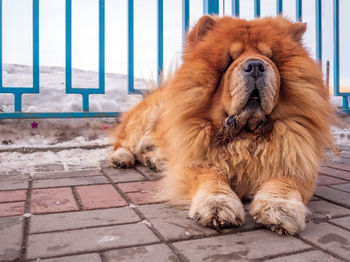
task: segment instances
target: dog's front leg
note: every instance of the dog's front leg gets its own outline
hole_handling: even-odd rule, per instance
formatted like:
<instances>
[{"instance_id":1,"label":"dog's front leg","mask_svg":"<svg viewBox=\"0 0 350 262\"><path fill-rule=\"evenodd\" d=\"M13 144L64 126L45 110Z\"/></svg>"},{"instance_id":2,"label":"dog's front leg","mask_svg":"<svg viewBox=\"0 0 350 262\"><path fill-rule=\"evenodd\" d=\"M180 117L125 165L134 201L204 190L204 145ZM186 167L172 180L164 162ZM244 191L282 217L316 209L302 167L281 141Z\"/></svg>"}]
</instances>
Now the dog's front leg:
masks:
<instances>
[{"instance_id":1,"label":"dog's front leg","mask_svg":"<svg viewBox=\"0 0 350 262\"><path fill-rule=\"evenodd\" d=\"M282 177L271 179L264 183L254 197L250 212L256 222L263 224L279 234L284 234L282 233L293 235L302 231L305 227L305 218L307 211L307 209L305 205L312 195L310 192L313 192L314 184L312 181L305 181L302 183L298 182L292 178Z\"/></svg>"},{"instance_id":2,"label":"dog's front leg","mask_svg":"<svg viewBox=\"0 0 350 262\"><path fill-rule=\"evenodd\" d=\"M195 187L193 191L191 206L189 213L190 217L197 221L202 225L212 227L216 229L231 226L238 226L243 224L244 220L244 210L241 202L237 195L232 190L229 185L228 179L223 175L221 175L210 169L191 169L191 171L196 173L191 175L196 179Z\"/></svg>"}]
</instances>

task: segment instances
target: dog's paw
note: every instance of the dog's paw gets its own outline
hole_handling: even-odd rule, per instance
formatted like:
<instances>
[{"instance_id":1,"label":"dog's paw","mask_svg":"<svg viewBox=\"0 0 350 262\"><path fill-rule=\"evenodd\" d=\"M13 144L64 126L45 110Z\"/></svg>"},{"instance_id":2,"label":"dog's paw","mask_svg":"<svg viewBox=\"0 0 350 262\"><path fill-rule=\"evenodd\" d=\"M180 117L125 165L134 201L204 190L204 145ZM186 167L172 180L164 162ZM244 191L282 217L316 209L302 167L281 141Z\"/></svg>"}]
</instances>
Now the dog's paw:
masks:
<instances>
[{"instance_id":1,"label":"dog's paw","mask_svg":"<svg viewBox=\"0 0 350 262\"><path fill-rule=\"evenodd\" d=\"M158 149L156 149L152 151L149 151L140 156L137 156L137 160L142 164L145 166L146 166L152 170L157 172L161 172L165 170L165 163L163 159L161 159L160 154Z\"/></svg>"},{"instance_id":2,"label":"dog's paw","mask_svg":"<svg viewBox=\"0 0 350 262\"><path fill-rule=\"evenodd\" d=\"M133 154L129 149L120 147L121 148L119 148L111 154L110 160L113 165L119 168L130 168L134 166L135 164L135 158Z\"/></svg>"},{"instance_id":3,"label":"dog's paw","mask_svg":"<svg viewBox=\"0 0 350 262\"><path fill-rule=\"evenodd\" d=\"M196 221L205 226L211 227L216 229L228 227L233 226L241 226L244 222L244 217L245 213L241 202L238 198L228 194L221 194L197 194L193 199L189 213L189 216Z\"/></svg>"},{"instance_id":4,"label":"dog's paw","mask_svg":"<svg viewBox=\"0 0 350 262\"><path fill-rule=\"evenodd\" d=\"M264 194L259 194L261 195L256 195L252 203L250 212L256 222L262 224L271 229L271 230L280 234L294 235L304 230L305 226L305 216L307 212L307 208L300 200L296 199L290 199L278 198L274 197Z\"/></svg>"}]
</instances>

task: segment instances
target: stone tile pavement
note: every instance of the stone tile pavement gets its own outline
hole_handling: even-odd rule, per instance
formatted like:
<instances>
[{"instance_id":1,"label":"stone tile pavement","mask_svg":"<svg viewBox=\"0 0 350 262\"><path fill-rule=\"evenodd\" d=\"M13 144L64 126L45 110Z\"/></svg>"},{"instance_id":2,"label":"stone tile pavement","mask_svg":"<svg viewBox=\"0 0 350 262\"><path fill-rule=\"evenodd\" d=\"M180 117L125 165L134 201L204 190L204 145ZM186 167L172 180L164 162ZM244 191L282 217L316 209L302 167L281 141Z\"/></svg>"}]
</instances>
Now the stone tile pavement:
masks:
<instances>
[{"instance_id":1,"label":"stone tile pavement","mask_svg":"<svg viewBox=\"0 0 350 262\"><path fill-rule=\"evenodd\" d=\"M100 166L95 168L76 167L71 172L59 163L37 166L32 173L0 171L0 261L92 262L133 261L318 261L350 261L350 158L342 158L342 161L323 165L321 169L315 196L308 206L311 212L305 231L298 236L280 236L255 223L248 214L244 227L226 229L219 232L199 225L187 218L187 211L167 206L163 203L158 203L153 199L160 174L141 166L128 170L119 170L112 168L105 162L101 162Z\"/></svg>"}]
</instances>

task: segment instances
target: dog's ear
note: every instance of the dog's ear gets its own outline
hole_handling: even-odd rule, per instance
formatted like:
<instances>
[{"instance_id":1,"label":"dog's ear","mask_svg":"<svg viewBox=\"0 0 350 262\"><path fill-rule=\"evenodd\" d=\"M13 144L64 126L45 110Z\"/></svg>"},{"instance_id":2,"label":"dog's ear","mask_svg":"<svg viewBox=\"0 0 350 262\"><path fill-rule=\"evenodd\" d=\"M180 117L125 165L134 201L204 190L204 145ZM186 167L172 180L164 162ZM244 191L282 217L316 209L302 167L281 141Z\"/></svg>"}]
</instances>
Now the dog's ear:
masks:
<instances>
[{"instance_id":1,"label":"dog's ear","mask_svg":"<svg viewBox=\"0 0 350 262\"><path fill-rule=\"evenodd\" d=\"M307 27L306 28L306 23L298 22L294 23L293 23L289 26L289 30L288 31L292 37L292 39L299 43L302 43L302 38L305 32Z\"/></svg>"},{"instance_id":2,"label":"dog's ear","mask_svg":"<svg viewBox=\"0 0 350 262\"><path fill-rule=\"evenodd\" d=\"M201 40L202 40L205 35L211 30L212 30L216 23L216 22L215 18L209 15L204 15L204 16L200 18L200 19L194 27L194 28L187 33L186 40L186 49L191 48L197 43Z\"/></svg>"}]
</instances>

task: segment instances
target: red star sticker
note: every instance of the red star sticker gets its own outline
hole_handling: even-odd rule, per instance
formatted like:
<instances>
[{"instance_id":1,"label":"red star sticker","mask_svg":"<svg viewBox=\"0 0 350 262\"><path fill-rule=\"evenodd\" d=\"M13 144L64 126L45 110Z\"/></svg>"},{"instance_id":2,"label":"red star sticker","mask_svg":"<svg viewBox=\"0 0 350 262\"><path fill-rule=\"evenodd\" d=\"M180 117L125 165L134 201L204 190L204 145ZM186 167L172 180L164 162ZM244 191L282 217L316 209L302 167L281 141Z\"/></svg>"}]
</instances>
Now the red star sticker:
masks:
<instances>
[{"instance_id":1,"label":"red star sticker","mask_svg":"<svg viewBox=\"0 0 350 262\"><path fill-rule=\"evenodd\" d=\"M38 123L34 121L31 123L31 126L34 130L34 128L38 128Z\"/></svg>"}]
</instances>

